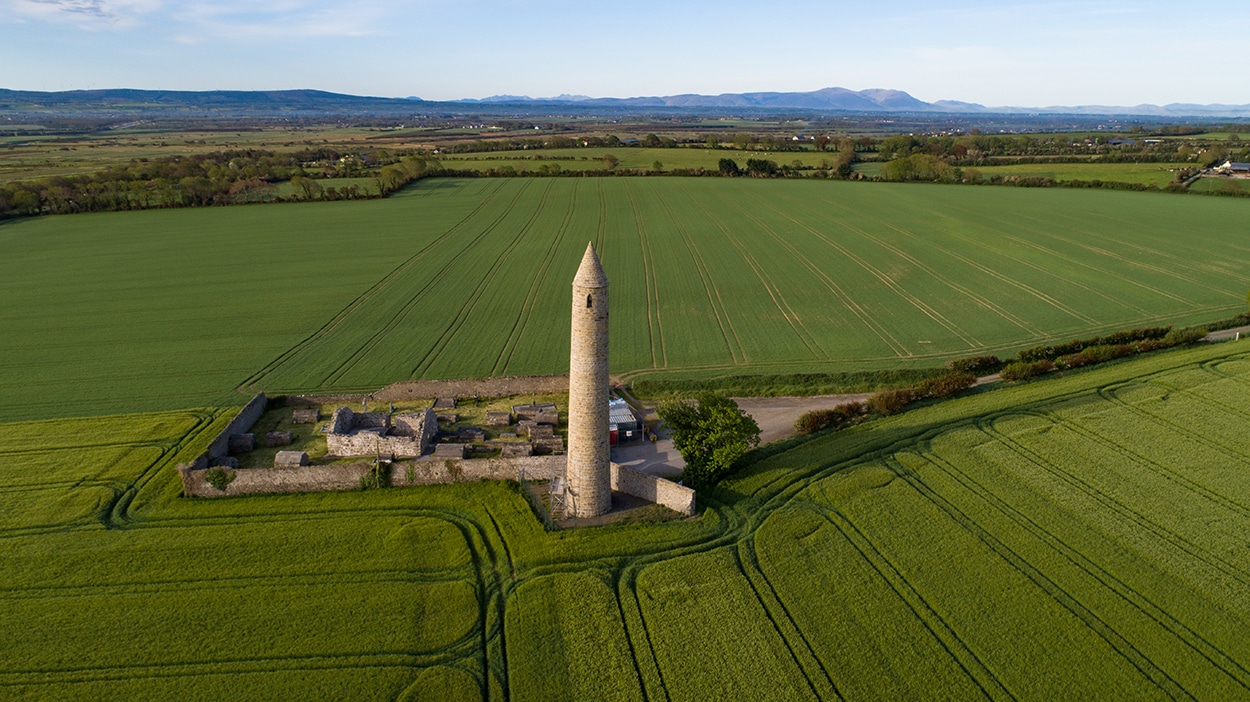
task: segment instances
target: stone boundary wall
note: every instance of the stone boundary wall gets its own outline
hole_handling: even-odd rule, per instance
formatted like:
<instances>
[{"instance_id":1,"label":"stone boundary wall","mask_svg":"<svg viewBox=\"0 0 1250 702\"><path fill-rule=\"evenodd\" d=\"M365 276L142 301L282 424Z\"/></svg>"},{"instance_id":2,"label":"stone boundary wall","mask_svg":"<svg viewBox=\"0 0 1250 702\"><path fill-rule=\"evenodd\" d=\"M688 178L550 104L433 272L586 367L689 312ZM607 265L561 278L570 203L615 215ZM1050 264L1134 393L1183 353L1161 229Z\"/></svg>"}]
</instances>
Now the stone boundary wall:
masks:
<instances>
[{"instance_id":1,"label":"stone boundary wall","mask_svg":"<svg viewBox=\"0 0 1250 702\"><path fill-rule=\"evenodd\" d=\"M419 460L393 464L391 476L391 486L400 487L486 480L517 480L519 469L524 469L524 479L534 481L550 480L555 476L563 474L566 456L537 456L508 458L462 459L427 456Z\"/></svg>"},{"instance_id":2,"label":"stone boundary wall","mask_svg":"<svg viewBox=\"0 0 1250 702\"><path fill-rule=\"evenodd\" d=\"M208 456L202 455L192 464L178 466L185 495L208 498L227 497L252 494L337 491L358 489L361 478L371 471L372 463L233 470L235 478L224 491L219 491L203 480ZM524 468L524 479L535 481L549 480L564 473L567 456L535 456L514 458L468 459L440 459L429 457L413 461L398 462L392 465L391 487L402 487L488 480L517 480L519 469ZM665 479L636 471L613 463L611 467L611 489L662 505L689 517L696 512L695 491Z\"/></svg>"},{"instance_id":3,"label":"stone boundary wall","mask_svg":"<svg viewBox=\"0 0 1250 702\"><path fill-rule=\"evenodd\" d=\"M229 424L209 445L207 453L209 459L221 458L229 454L228 447L230 435L246 433L264 413L268 402L266 395L262 392L258 394L242 408Z\"/></svg>"},{"instance_id":4,"label":"stone boundary wall","mask_svg":"<svg viewBox=\"0 0 1250 702\"><path fill-rule=\"evenodd\" d=\"M224 491L219 491L204 480L205 470L192 469L188 466L179 466L185 495L204 498L231 497L252 494L341 491L360 488L360 479L371 471L373 464L360 463L317 466L232 470L235 476Z\"/></svg>"},{"instance_id":5,"label":"stone boundary wall","mask_svg":"<svg viewBox=\"0 0 1250 702\"><path fill-rule=\"evenodd\" d=\"M696 507L695 498L696 492L692 489L660 477L644 473L613 463L611 467L611 489L620 492L662 505L687 516L694 516Z\"/></svg>"},{"instance_id":6,"label":"stone boundary wall","mask_svg":"<svg viewBox=\"0 0 1250 702\"><path fill-rule=\"evenodd\" d=\"M203 471L207 469L212 459L221 458L228 455L229 440L231 435L245 432L253 426L267 408L268 400L263 392L253 397L236 415L231 421L210 443L206 451L197 456L190 464L180 464L176 467L182 482L184 495L189 496L195 495L197 480L199 484L218 494L225 494L217 491L203 482Z\"/></svg>"}]
</instances>

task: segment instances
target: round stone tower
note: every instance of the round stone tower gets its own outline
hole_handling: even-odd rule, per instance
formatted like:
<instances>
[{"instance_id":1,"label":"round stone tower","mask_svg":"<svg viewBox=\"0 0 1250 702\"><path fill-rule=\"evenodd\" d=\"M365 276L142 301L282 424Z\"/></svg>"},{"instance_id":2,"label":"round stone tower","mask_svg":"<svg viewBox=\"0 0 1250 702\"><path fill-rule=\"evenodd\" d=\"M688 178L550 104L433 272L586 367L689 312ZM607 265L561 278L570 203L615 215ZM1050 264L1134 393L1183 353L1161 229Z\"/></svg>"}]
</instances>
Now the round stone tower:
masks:
<instances>
[{"instance_id":1,"label":"round stone tower","mask_svg":"<svg viewBox=\"0 0 1250 702\"><path fill-rule=\"evenodd\" d=\"M608 281L592 244L589 244L573 282L569 395L568 439L566 475L567 515L577 517L594 517L611 510L609 423L608 322Z\"/></svg>"}]
</instances>

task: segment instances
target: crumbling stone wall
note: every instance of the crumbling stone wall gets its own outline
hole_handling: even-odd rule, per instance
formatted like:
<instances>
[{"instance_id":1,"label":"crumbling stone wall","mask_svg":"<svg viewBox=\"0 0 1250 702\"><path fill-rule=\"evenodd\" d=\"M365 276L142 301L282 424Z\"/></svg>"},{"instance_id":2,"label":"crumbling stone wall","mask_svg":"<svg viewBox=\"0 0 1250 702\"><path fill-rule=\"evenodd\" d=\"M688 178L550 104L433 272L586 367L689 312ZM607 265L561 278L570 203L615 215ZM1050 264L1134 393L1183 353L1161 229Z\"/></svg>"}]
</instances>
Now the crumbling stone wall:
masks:
<instances>
[{"instance_id":1,"label":"crumbling stone wall","mask_svg":"<svg viewBox=\"0 0 1250 702\"><path fill-rule=\"evenodd\" d=\"M204 484L203 473L212 463L234 461L228 456L231 437L245 432L250 429L265 411L268 401L264 393L259 393L242 408L231 421L210 443L206 451L198 456L190 464L180 464L176 467L182 482L184 495L193 495L197 479L200 484Z\"/></svg>"},{"instance_id":2,"label":"crumbling stone wall","mask_svg":"<svg viewBox=\"0 0 1250 702\"><path fill-rule=\"evenodd\" d=\"M387 413L379 412L354 412L348 407L344 406L337 409L333 415L329 427L329 433L348 433L356 429L369 428L390 428L390 417Z\"/></svg>"},{"instance_id":3,"label":"crumbling stone wall","mask_svg":"<svg viewBox=\"0 0 1250 702\"><path fill-rule=\"evenodd\" d=\"M210 459L223 457L229 455L229 444L231 435L245 434L263 414L267 406L267 398L263 392L257 395L243 407L230 423L209 445L207 452Z\"/></svg>"},{"instance_id":4,"label":"crumbling stone wall","mask_svg":"<svg viewBox=\"0 0 1250 702\"><path fill-rule=\"evenodd\" d=\"M422 411L397 414L393 417L394 423L392 433L396 435L415 438L423 447L428 448L433 442L438 432L438 425L437 416L432 409L428 408Z\"/></svg>"},{"instance_id":5,"label":"crumbling stone wall","mask_svg":"<svg viewBox=\"0 0 1250 702\"><path fill-rule=\"evenodd\" d=\"M189 470L187 466L180 466L179 471L182 476L185 495L207 498L227 497L254 494L339 491L359 489L361 478L368 474L372 467L370 463L346 464L285 468L245 469L234 471L235 477L222 492L206 482L204 478L205 470Z\"/></svg>"},{"instance_id":6,"label":"crumbling stone wall","mask_svg":"<svg viewBox=\"0 0 1250 702\"><path fill-rule=\"evenodd\" d=\"M326 437L328 454L336 456L364 456L380 454L384 456L396 458L415 458L426 452L432 444L437 433L437 419L432 409L401 414L394 417L395 425L391 428L392 417L385 412L356 413L346 407L340 407L334 414Z\"/></svg>"},{"instance_id":7,"label":"crumbling stone wall","mask_svg":"<svg viewBox=\"0 0 1250 702\"><path fill-rule=\"evenodd\" d=\"M397 487L491 480L518 480L518 471L523 470L524 480L540 481L549 480L558 475L563 475L565 460L563 456L539 456L512 458L463 459L428 456L412 462L402 462L394 465L391 475L391 485Z\"/></svg>"},{"instance_id":8,"label":"crumbling stone wall","mask_svg":"<svg viewBox=\"0 0 1250 702\"><path fill-rule=\"evenodd\" d=\"M234 471L236 477L224 491L218 491L203 479L209 458L202 454L195 462L178 466L185 495L210 498L263 493L309 492L357 489L362 478L373 468L369 463L265 469L247 469ZM392 466L391 485L395 487L442 484L483 480L516 480L520 476L532 481L550 480L564 475L567 456L543 456L479 459L445 459L427 456L416 460L399 462ZM667 480L612 463L611 468L611 486L613 490L651 501L687 515L695 514L695 491Z\"/></svg>"}]
</instances>

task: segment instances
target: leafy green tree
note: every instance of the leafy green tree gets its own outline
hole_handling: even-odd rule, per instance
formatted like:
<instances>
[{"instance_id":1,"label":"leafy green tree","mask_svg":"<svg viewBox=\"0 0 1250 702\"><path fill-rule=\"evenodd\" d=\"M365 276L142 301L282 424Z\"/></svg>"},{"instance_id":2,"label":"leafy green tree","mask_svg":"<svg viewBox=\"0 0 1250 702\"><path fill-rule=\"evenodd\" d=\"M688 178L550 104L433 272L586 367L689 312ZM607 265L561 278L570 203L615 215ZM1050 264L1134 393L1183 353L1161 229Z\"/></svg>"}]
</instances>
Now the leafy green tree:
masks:
<instances>
[{"instance_id":1,"label":"leafy green tree","mask_svg":"<svg viewBox=\"0 0 1250 702\"><path fill-rule=\"evenodd\" d=\"M680 452L686 464L683 474L683 482L694 487L712 485L728 474L738 460L751 448L758 445L760 430L754 419L738 408L737 404L727 396L709 392L699 394L694 402L680 399L662 402L657 412L672 434L675 448Z\"/></svg>"},{"instance_id":2,"label":"leafy green tree","mask_svg":"<svg viewBox=\"0 0 1250 702\"><path fill-rule=\"evenodd\" d=\"M601 160L604 164L605 170L613 170L619 163L619 158L612 154L608 153L603 156Z\"/></svg>"},{"instance_id":3,"label":"leafy green tree","mask_svg":"<svg viewBox=\"0 0 1250 702\"><path fill-rule=\"evenodd\" d=\"M756 177L771 177L777 175L779 171L778 165L773 161L766 159L748 159L746 169L749 174Z\"/></svg>"},{"instance_id":4,"label":"leafy green tree","mask_svg":"<svg viewBox=\"0 0 1250 702\"><path fill-rule=\"evenodd\" d=\"M740 169L736 162L733 159L723 158L718 160L718 167L719 171L722 176L736 176L741 173Z\"/></svg>"}]
</instances>

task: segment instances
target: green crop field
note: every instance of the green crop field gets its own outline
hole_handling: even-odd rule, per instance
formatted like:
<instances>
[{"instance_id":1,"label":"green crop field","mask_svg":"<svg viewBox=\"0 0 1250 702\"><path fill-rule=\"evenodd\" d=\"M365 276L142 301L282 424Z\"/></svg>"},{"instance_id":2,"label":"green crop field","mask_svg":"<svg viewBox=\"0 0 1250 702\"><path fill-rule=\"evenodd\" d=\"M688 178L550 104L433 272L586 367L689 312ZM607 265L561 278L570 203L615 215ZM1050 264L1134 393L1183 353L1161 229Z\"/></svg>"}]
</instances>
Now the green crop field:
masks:
<instances>
[{"instance_id":1,"label":"green crop field","mask_svg":"<svg viewBox=\"0 0 1250 702\"><path fill-rule=\"evenodd\" d=\"M1057 181L1070 181L1074 180L1134 183L1163 187L1175 181L1176 171L1194 167L1194 163L1104 163L1092 162L1088 163L1055 163L1021 164L977 167L983 177L988 178L995 175L1004 176L1051 178Z\"/></svg>"},{"instance_id":2,"label":"green crop field","mask_svg":"<svg viewBox=\"0 0 1250 702\"><path fill-rule=\"evenodd\" d=\"M1152 355L1098 369L922 407L776 451L701 499L706 511L696 520L545 533L523 497L503 482L205 501L181 499L173 464L193 454L229 420L225 410L182 411L0 425L0 570L0 695L8 699L610 699L614 700L970 698L1017 699L1235 699L1250 696L1250 551L1250 452L1243 441L1250 410L1250 354L1240 342Z\"/></svg>"},{"instance_id":3,"label":"green crop field","mask_svg":"<svg viewBox=\"0 0 1250 702\"><path fill-rule=\"evenodd\" d=\"M1197 192L1245 192L1250 191L1250 180L1239 178L1215 177L1202 177L1189 186L1189 190Z\"/></svg>"},{"instance_id":4,"label":"green crop field","mask_svg":"<svg viewBox=\"0 0 1250 702\"><path fill-rule=\"evenodd\" d=\"M740 179L430 179L386 200L253 206L45 217L0 226L0 420L80 416L233 404L238 386L281 392L371 390L399 380L560 373L567 368L569 283L588 240L596 242L612 285L612 371L624 378L822 371L934 366L951 357L1014 349L1144 324L1198 323L1242 310L1250 277L1250 247L1240 240L1250 201L1129 193Z\"/></svg>"}]
</instances>

